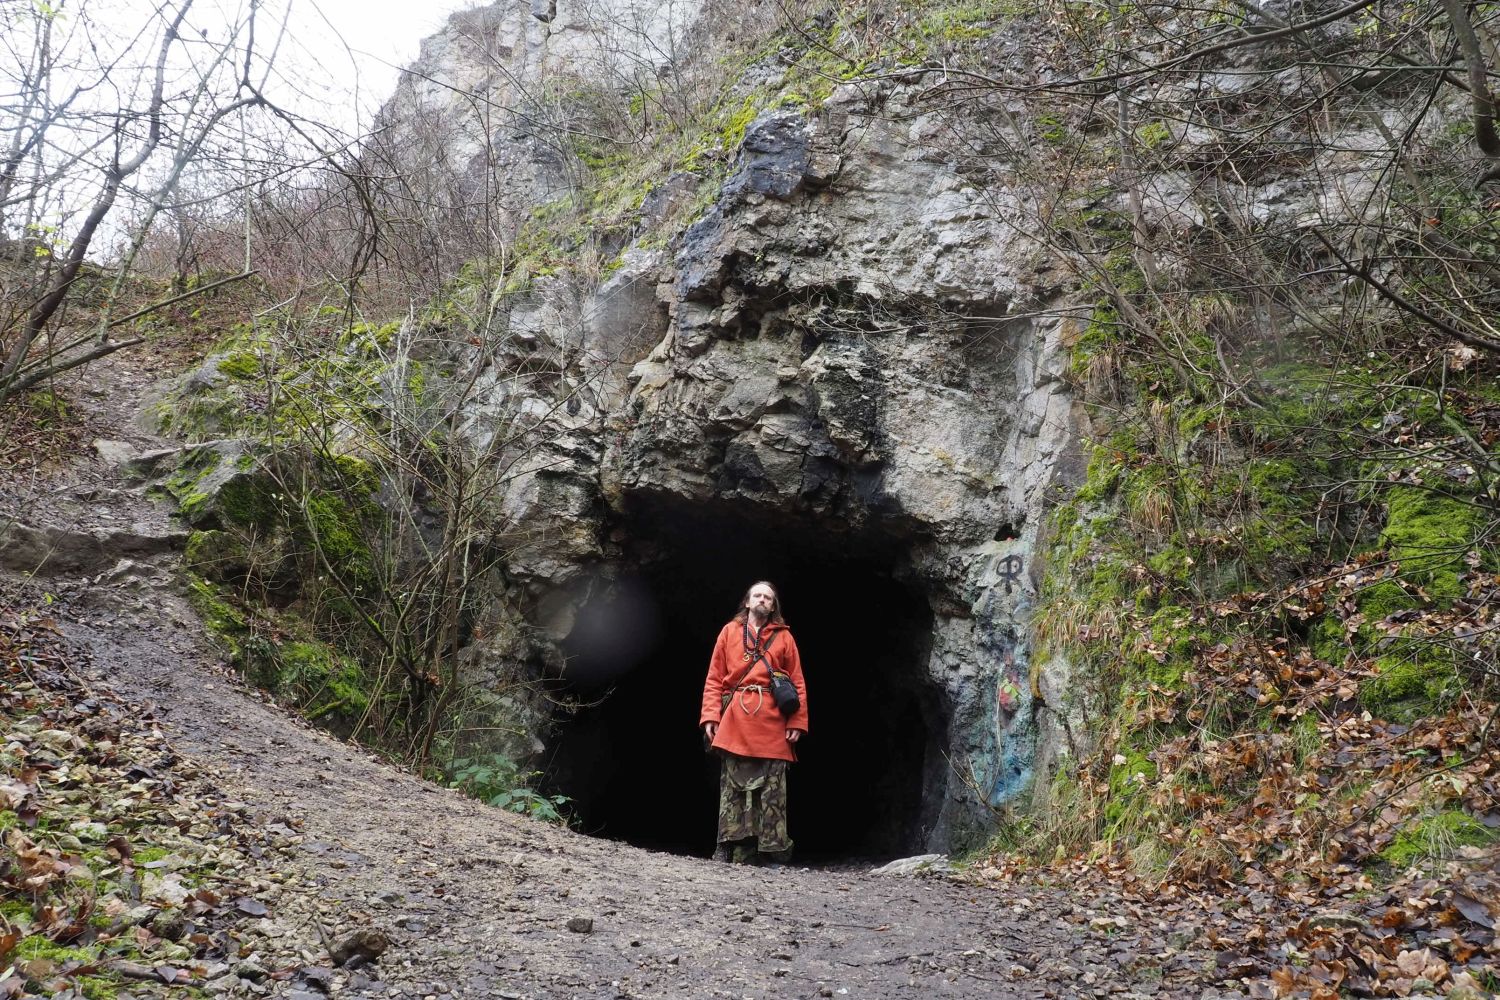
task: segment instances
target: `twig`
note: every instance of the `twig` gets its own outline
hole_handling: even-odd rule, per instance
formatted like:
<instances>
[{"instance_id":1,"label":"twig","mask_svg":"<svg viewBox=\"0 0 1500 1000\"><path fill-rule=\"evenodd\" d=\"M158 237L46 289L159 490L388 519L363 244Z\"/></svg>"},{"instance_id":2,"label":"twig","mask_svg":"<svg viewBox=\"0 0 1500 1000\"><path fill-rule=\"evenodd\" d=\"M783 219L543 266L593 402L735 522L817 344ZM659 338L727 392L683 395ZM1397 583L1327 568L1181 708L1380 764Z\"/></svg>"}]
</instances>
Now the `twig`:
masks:
<instances>
[{"instance_id":1,"label":"twig","mask_svg":"<svg viewBox=\"0 0 1500 1000\"><path fill-rule=\"evenodd\" d=\"M188 291L145 307L123 317L110 321L108 328L115 327L176 303L216 289L225 285L243 280L257 274L259 270L249 270Z\"/></svg>"},{"instance_id":2,"label":"twig","mask_svg":"<svg viewBox=\"0 0 1500 1000\"><path fill-rule=\"evenodd\" d=\"M1494 353L1500 353L1500 343L1468 332L1424 310L1404 297L1370 272L1368 266L1357 266L1348 260L1321 231L1314 230L1314 235L1325 248L1337 258L1347 274L1360 279L1373 288L1383 297L1401 309L1470 346Z\"/></svg>"},{"instance_id":3,"label":"twig","mask_svg":"<svg viewBox=\"0 0 1500 1000\"><path fill-rule=\"evenodd\" d=\"M137 337L126 341L116 342L106 342L72 360L54 365L48 365L28 376L19 379L3 387L4 398L19 394L39 382L120 350L134 346L144 342L146 337Z\"/></svg>"},{"instance_id":4,"label":"twig","mask_svg":"<svg viewBox=\"0 0 1500 1000\"><path fill-rule=\"evenodd\" d=\"M172 969L177 974L170 981L161 976L155 969L125 960L117 960L105 964L103 967L125 978L136 980L194 987L201 987L204 981L193 977L184 970Z\"/></svg>"}]
</instances>

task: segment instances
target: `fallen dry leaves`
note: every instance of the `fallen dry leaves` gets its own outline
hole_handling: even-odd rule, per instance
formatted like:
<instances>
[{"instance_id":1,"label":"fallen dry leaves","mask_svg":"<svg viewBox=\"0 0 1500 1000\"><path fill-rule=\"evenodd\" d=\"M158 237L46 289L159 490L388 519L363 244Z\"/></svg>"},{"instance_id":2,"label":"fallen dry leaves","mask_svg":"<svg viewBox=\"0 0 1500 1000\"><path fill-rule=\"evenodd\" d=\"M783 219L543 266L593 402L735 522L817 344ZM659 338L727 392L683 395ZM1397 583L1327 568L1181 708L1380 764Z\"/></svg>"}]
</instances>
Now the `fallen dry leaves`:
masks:
<instances>
[{"instance_id":1,"label":"fallen dry leaves","mask_svg":"<svg viewBox=\"0 0 1500 1000\"><path fill-rule=\"evenodd\" d=\"M268 914L245 881L267 837L246 815L244 806L227 799L193 766L179 759L149 716L92 689L71 669L72 654L44 614L0 607L0 859L0 998L72 990L85 995L112 995L112 984L130 981L132 993L171 992L208 982L241 957L244 922Z\"/></svg>"},{"instance_id":2,"label":"fallen dry leaves","mask_svg":"<svg viewBox=\"0 0 1500 1000\"><path fill-rule=\"evenodd\" d=\"M1360 611L1359 593L1374 585L1401 583L1398 566L1373 553L1323 576L1273 593L1248 593L1204 608L1179 625L1225 638L1195 652L1192 668L1175 689L1148 683L1129 697L1124 716L1136 720L1135 746L1149 746L1146 756L1128 757L1119 738L1078 769L1084 807L1095 809L1100 837L1081 857L1061 858L1037 871L1016 858L999 858L980 869L990 879L1058 878L1122 911L1131 923L1170 920L1192 929L1195 946L1212 955L1213 979L1260 997L1488 996L1500 986L1500 729L1495 698L1500 647L1500 579L1470 560L1467 597L1439 606L1412 590L1415 606L1371 622ZM1351 654L1338 664L1319 659L1299 636L1307 622L1332 611L1350 634L1363 629L1379 652L1438 643L1468 670L1463 691L1440 712L1400 722L1373 717L1358 694L1378 674L1372 662ZM1443 841L1442 817L1459 820L1477 845ZM1417 852L1399 850L1426 822L1433 832Z\"/></svg>"}]
</instances>

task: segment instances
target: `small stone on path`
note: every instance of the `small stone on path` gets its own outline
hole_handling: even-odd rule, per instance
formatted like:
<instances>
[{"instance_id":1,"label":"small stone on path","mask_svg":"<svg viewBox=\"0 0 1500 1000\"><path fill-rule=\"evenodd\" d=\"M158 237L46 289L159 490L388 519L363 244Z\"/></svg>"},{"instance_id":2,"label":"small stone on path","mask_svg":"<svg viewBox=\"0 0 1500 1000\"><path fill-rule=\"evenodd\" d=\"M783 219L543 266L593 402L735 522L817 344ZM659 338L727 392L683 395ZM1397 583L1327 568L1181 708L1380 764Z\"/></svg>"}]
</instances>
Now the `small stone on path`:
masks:
<instances>
[{"instance_id":1,"label":"small stone on path","mask_svg":"<svg viewBox=\"0 0 1500 1000\"><path fill-rule=\"evenodd\" d=\"M938 873L950 871L953 867L944 854L926 854L897 860L872 870L872 874L901 875L911 875L931 872Z\"/></svg>"}]
</instances>

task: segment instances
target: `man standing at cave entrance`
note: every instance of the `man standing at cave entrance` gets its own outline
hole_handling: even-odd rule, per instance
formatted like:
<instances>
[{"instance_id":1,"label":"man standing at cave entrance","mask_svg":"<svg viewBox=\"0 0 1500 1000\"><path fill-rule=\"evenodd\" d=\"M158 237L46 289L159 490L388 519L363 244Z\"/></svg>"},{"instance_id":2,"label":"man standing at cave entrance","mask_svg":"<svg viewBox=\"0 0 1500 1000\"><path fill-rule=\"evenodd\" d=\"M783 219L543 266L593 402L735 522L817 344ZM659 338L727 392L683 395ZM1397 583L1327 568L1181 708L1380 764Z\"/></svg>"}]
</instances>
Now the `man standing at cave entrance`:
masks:
<instances>
[{"instance_id":1,"label":"man standing at cave entrance","mask_svg":"<svg viewBox=\"0 0 1500 1000\"><path fill-rule=\"evenodd\" d=\"M722 759L719 817L715 860L783 864L790 860L792 843L788 833L787 766L796 759L795 744L807 732L808 715L805 685L797 646L784 620L778 594L769 582L753 583L734 617L720 630L712 655L703 692L700 726L711 747Z\"/></svg>"}]
</instances>

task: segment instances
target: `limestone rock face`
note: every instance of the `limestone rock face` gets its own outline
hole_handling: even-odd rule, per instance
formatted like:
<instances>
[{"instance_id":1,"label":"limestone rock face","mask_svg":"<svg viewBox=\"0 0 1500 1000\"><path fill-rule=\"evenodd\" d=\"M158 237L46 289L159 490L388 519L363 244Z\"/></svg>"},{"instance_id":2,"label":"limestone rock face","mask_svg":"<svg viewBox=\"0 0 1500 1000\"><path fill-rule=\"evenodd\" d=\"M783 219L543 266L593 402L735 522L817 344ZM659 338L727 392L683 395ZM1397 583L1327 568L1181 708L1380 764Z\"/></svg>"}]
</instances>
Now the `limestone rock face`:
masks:
<instances>
[{"instance_id":1,"label":"limestone rock face","mask_svg":"<svg viewBox=\"0 0 1500 1000\"><path fill-rule=\"evenodd\" d=\"M1038 315L1050 292L1025 284L1037 249L1007 221L1006 206L984 200L949 164L929 158L904 124L899 91L885 96L891 120L826 113L812 123L784 113L761 118L748 130L739 167L714 208L688 231L678 247L662 343L634 372L625 410L634 419L618 444L607 450L601 472L608 496L673 493L697 502L737 502L794 514L853 534L872 532L908 538L909 564L897 569L926 594L935 621L926 673L951 708L949 759L970 763L976 787L950 780L927 843L943 849L959 827L1022 794L1031 780L1039 713L1047 724L1048 704L1033 698L1027 620L1034 593L1032 560L1047 503L1047 487L1068 470L1080 418L1061 378L1072 321Z\"/></svg>"},{"instance_id":2,"label":"limestone rock face","mask_svg":"<svg viewBox=\"0 0 1500 1000\"><path fill-rule=\"evenodd\" d=\"M507 448L506 528L515 538L507 571L531 617L554 642L564 643L590 593L643 558L628 536L640 511L712 510L725 523L794 524L850 547L880 539L891 576L922 598L932 624L913 669L941 736L925 763L920 848L946 850L993 823L994 809L1025 800L1037 763L1066 753L1068 699L1058 676L1033 668L1029 629L1050 489L1081 475L1076 446L1083 417L1063 379L1078 314L1052 285L1046 253L1026 234L1005 191L978 191L933 140L942 127L914 100L915 86L841 87L819 112L771 111L753 121L715 203L665 247L633 246L597 288L546 277L512 301L497 327L506 350L459 416L462 431L484 441L526 419L534 429ZM521 5L474 12L514 66L557 60L562 7L549 23ZM501 374L536 357L552 359L568 376L545 391ZM551 169L542 155L517 174L517 197L541 201ZM472 58L457 76L484 71ZM442 57L435 43L423 60Z\"/></svg>"},{"instance_id":3,"label":"limestone rock face","mask_svg":"<svg viewBox=\"0 0 1500 1000\"><path fill-rule=\"evenodd\" d=\"M637 78L649 79L670 63L698 22L702 0L673 0L667 4L638 0L503 0L453 14L444 29L424 40L417 60L402 76L394 96L383 107L378 124L399 137L394 154L408 176L423 177L457 163L473 194L489 185L500 190L499 205L512 216L500 224L518 225L529 209L567 191L569 161L556 142L556 127L576 112L567 105L579 99L580 83L614 90Z\"/></svg>"},{"instance_id":4,"label":"limestone rock face","mask_svg":"<svg viewBox=\"0 0 1500 1000\"><path fill-rule=\"evenodd\" d=\"M1005 209L967 186L951 165L928 158L906 125L882 120L772 113L750 126L738 164L716 203L666 251L632 250L604 284L570 304L558 288L541 288L510 313L510 335L542 352L566 350L571 329L580 361L576 413L563 411L509 488L506 511L525 539L515 550L511 573L532 588L560 640L572 618L558 612L619 565L623 545L609 535L626 510L644 505L729 509L734 517L788 519L849 538L899 538L903 556L890 571L924 596L934 617L924 680L949 708L942 757L967 763L974 781L958 781L940 762L930 767L925 845L939 850L990 821L990 809L1021 799L1031 783L1040 732L1048 760L1060 753L1066 698L1037 698L1050 681L1032 677L1028 622L1049 485L1077 471L1073 445L1082 419L1061 378L1073 321L1045 308L1051 291L1026 284L1036 250L1006 219ZM497 382L494 398L469 413L474 427L513 405ZM535 412L556 402L538 399L526 404Z\"/></svg>"}]
</instances>

